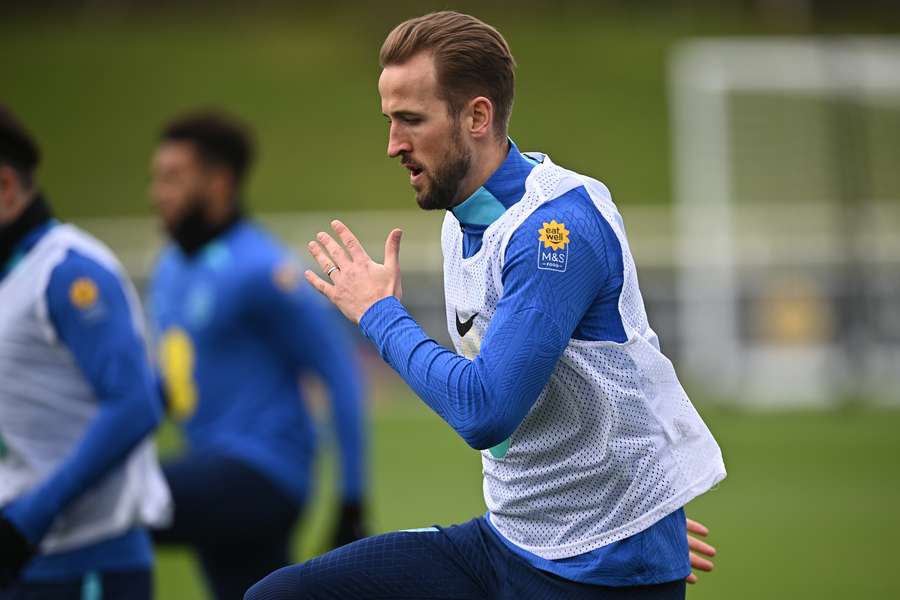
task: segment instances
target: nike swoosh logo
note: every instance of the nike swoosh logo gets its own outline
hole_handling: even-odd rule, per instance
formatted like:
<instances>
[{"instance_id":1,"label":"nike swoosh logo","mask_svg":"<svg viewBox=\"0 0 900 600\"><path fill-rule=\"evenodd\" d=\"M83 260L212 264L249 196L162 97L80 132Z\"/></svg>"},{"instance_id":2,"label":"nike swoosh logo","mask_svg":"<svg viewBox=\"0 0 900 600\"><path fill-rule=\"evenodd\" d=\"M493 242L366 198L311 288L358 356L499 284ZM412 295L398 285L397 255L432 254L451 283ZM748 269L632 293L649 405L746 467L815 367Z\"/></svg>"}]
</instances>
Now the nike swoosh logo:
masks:
<instances>
[{"instance_id":1,"label":"nike swoosh logo","mask_svg":"<svg viewBox=\"0 0 900 600\"><path fill-rule=\"evenodd\" d=\"M470 330L474 324L474 320L478 313L474 313L471 317L464 322L460 320L458 311L455 311L456 315L456 328L458 333L460 337L464 337Z\"/></svg>"}]
</instances>

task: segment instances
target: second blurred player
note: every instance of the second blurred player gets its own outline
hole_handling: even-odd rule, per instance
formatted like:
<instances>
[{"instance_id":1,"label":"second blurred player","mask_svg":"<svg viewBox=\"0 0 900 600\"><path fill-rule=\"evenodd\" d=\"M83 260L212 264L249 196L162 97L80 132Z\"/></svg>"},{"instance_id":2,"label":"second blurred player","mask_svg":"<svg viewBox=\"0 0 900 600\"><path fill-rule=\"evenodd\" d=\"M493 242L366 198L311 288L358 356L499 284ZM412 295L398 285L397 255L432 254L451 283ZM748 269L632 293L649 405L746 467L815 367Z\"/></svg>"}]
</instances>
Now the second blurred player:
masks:
<instances>
[{"instance_id":1,"label":"second blurred player","mask_svg":"<svg viewBox=\"0 0 900 600\"><path fill-rule=\"evenodd\" d=\"M301 373L317 374L329 390L336 436L340 446L341 508L333 543L338 546L363 536L363 432L362 386L351 343L342 333L342 324L307 285L287 250L262 228L243 217L241 199L242 184L253 159L253 142L242 125L221 114L199 113L172 121L164 130L152 161L151 198L171 239L157 263L149 288L149 305L155 332L163 393L171 414L182 423L190 448L184 456L163 466L176 506L173 526L156 534L158 543L190 544L196 551L216 598L240 598L250 585L272 570L288 563L291 530L311 491L315 446L314 423L304 404L298 383Z\"/></svg>"}]
</instances>

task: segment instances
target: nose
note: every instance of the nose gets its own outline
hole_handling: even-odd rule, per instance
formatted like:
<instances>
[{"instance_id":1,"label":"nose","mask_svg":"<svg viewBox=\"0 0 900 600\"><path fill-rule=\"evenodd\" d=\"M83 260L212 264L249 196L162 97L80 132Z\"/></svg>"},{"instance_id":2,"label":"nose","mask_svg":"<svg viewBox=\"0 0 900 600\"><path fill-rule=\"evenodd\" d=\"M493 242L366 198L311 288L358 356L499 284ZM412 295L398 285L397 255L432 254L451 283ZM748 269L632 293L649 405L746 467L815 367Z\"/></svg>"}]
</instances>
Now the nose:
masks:
<instances>
[{"instance_id":1,"label":"nose","mask_svg":"<svg viewBox=\"0 0 900 600\"><path fill-rule=\"evenodd\" d=\"M389 138L387 152L389 157L393 158L404 152L410 153L412 149L412 145L408 138L404 135L401 128L395 123L391 123L389 133Z\"/></svg>"}]
</instances>

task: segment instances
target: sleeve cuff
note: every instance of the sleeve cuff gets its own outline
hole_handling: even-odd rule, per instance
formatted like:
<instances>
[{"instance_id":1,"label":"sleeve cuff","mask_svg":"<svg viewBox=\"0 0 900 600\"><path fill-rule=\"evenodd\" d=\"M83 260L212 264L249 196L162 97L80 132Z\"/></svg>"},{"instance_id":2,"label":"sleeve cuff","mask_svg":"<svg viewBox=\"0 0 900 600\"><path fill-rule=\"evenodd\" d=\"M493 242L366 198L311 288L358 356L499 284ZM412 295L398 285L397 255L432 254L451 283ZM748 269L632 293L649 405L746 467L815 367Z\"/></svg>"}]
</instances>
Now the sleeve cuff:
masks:
<instances>
[{"instance_id":1,"label":"sleeve cuff","mask_svg":"<svg viewBox=\"0 0 900 600\"><path fill-rule=\"evenodd\" d=\"M408 312L399 300L393 296L388 296L376 302L367 309L360 319L359 326L363 334L380 348L383 338L390 323L395 322L398 316L408 316Z\"/></svg>"}]
</instances>

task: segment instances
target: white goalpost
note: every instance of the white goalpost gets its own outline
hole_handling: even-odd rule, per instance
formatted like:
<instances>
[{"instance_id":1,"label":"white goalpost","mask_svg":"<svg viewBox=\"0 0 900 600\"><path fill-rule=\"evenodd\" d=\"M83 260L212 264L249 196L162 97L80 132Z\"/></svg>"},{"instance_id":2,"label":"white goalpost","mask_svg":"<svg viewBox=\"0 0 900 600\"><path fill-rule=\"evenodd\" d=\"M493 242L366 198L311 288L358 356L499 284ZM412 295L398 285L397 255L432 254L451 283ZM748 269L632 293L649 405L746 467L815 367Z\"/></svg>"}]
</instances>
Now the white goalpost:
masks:
<instances>
[{"instance_id":1,"label":"white goalpost","mask_svg":"<svg viewBox=\"0 0 900 600\"><path fill-rule=\"evenodd\" d=\"M861 400L900 403L900 229L900 41L892 38L849 38L703 39L681 44L672 55L669 68L674 161L679 312L679 355L683 374L719 395L752 405L821 406Z\"/></svg>"}]
</instances>

